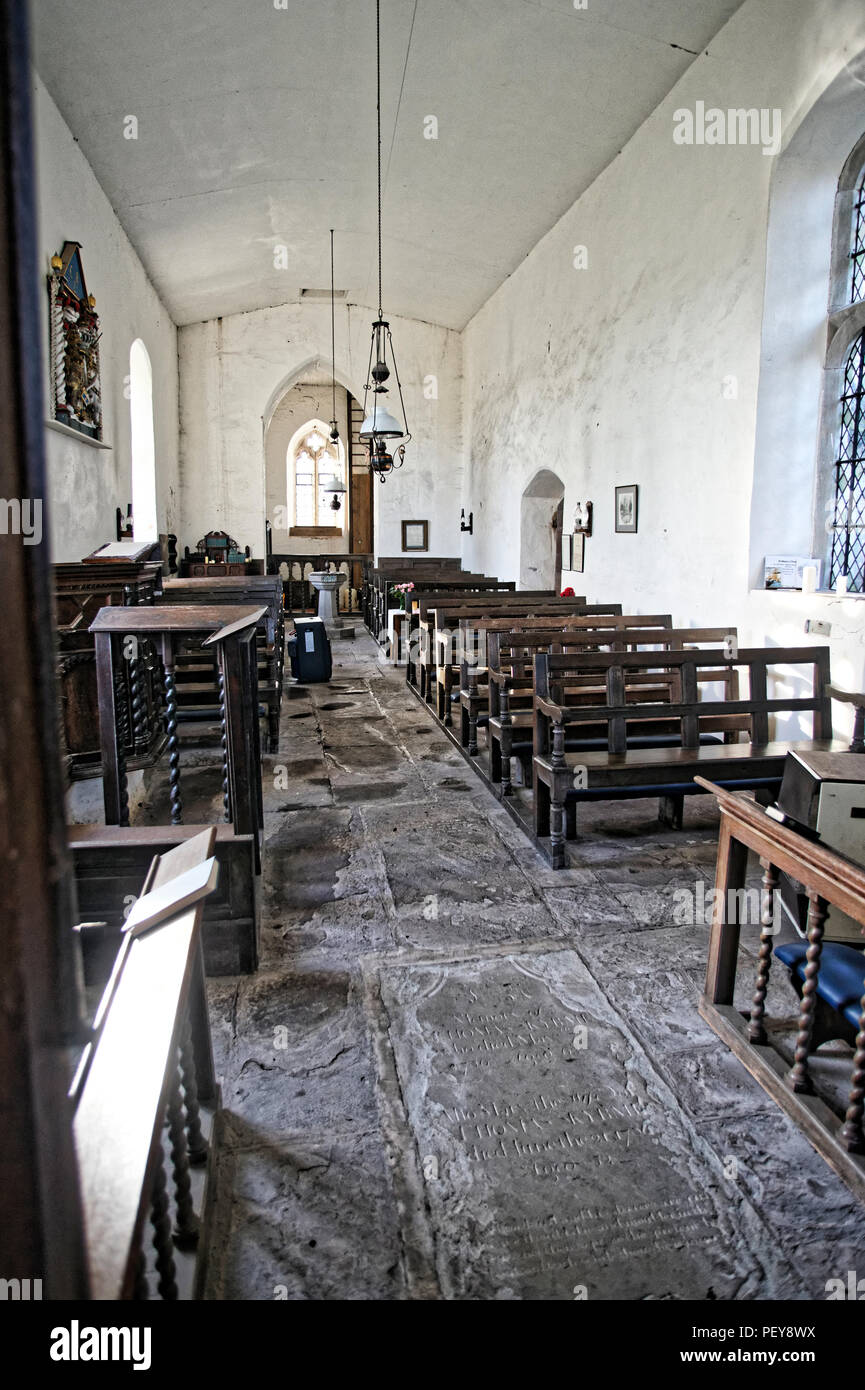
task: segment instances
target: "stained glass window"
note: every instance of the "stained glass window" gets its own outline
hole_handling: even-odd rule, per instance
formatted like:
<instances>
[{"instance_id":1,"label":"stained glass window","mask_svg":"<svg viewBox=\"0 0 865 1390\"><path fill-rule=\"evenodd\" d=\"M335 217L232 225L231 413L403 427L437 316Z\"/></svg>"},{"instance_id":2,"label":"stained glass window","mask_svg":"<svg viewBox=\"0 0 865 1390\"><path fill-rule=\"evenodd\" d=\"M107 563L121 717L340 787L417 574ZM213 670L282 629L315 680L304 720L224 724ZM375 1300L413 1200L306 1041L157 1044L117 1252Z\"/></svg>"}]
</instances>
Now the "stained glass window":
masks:
<instances>
[{"instance_id":1,"label":"stained glass window","mask_svg":"<svg viewBox=\"0 0 865 1390\"><path fill-rule=\"evenodd\" d=\"M839 577L846 574L850 592L865 592L865 387L863 383L863 368L865 364L865 333L855 340L847 359L840 408L840 441L835 477L835 501L830 582L833 586Z\"/></svg>"}]
</instances>

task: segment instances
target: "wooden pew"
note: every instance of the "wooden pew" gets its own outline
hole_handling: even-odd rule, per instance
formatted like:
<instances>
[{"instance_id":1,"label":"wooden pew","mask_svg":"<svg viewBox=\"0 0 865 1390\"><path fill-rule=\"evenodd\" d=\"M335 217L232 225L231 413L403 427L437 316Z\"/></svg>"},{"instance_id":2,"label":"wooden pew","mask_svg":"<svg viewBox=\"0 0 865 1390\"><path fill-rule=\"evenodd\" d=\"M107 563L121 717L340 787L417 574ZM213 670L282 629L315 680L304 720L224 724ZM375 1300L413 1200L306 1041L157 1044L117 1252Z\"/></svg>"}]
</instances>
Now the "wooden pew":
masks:
<instances>
[{"instance_id":1,"label":"wooden pew","mask_svg":"<svg viewBox=\"0 0 865 1390\"><path fill-rule=\"evenodd\" d=\"M266 606L266 615L259 638L264 663L259 673L258 690L267 708L268 734L268 751L276 752L279 740L279 721L284 678L285 637L282 581L278 575L259 576L248 575L167 580L163 584L162 602L186 605L196 603L212 605ZM179 709L187 713L203 706L204 717L218 705L218 680L215 666L204 652L177 656L177 688Z\"/></svg>"},{"instance_id":2,"label":"wooden pew","mask_svg":"<svg viewBox=\"0 0 865 1390\"><path fill-rule=\"evenodd\" d=\"M461 562L458 557L432 557L425 555L421 557L384 557L365 568L362 604L364 620L369 630L377 637L386 621L387 613L387 588L388 584L412 581L415 575L441 574L445 577L461 572Z\"/></svg>"},{"instance_id":3,"label":"wooden pew","mask_svg":"<svg viewBox=\"0 0 865 1390\"><path fill-rule=\"evenodd\" d=\"M202 901L140 935L124 939L98 1009L71 1090L74 1109L73 1127L85 1235L88 1297L99 1301L196 1298L202 1296L208 1251L221 1095L214 1069L201 954ZM216 832L214 827L152 861L142 892L159 889L210 857Z\"/></svg>"},{"instance_id":4,"label":"wooden pew","mask_svg":"<svg viewBox=\"0 0 865 1390\"><path fill-rule=\"evenodd\" d=\"M442 613L462 607L466 613L525 612L527 602L538 602L579 604L585 600L579 596L563 601L551 590L533 590L517 592L512 584L506 587L494 586L457 593L450 587L422 590L412 595L412 600L406 657L406 683L419 689L420 696L429 704L432 700L433 684L428 677L433 661L433 636L435 629L434 609L439 609Z\"/></svg>"},{"instance_id":5,"label":"wooden pew","mask_svg":"<svg viewBox=\"0 0 865 1390\"><path fill-rule=\"evenodd\" d=\"M535 839L539 844L548 838L553 868L564 867L565 812L569 809L568 836L576 836L576 805L581 801L653 796L670 798L680 821L683 797L703 790L693 779L699 775L725 786L753 788L766 795L778 789L786 752L797 747L823 751L841 751L848 745L832 738L831 701L829 695L829 648L742 649L734 656L724 649L588 654L579 658L579 674L603 682L606 697L594 704L565 704L562 686L573 669L573 661L566 655L539 654L535 657L533 790ZM669 702L627 702L625 693L630 677L677 671L681 694ZM733 669L748 676L748 698L700 699L700 681L720 679ZM771 740L769 722L775 714L811 715L812 735L809 740ZM809 695L767 695L770 669L793 667L800 682L810 674ZM706 740L734 729L743 715L749 723L745 741L725 744ZM571 748L566 752L566 732L571 731ZM673 739L677 746L657 746Z\"/></svg>"},{"instance_id":6,"label":"wooden pew","mask_svg":"<svg viewBox=\"0 0 865 1390\"><path fill-rule=\"evenodd\" d=\"M75 874L80 917L95 925L80 931L87 987L105 983L121 941L125 910L139 891L153 857L164 854L202 832L200 825L122 827L90 824L69 826L69 846ZM260 879L256 869L255 837L236 833L233 826L225 823L212 827L215 832L214 852L221 868L217 888L205 903L202 939L206 974L213 976L253 973L258 967L260 932Z\"/></svg>"},{"instance_id":7,"label":"wooden pew","mask_svg":"<svg viewBox=\"0 0 865 1390\"><path fill-rule=\"evenodd\" d=\"M469 672L467 700L470 707L479 703L481 680L486 670L486 623L502 620L501 615L516 625L524 621L547 621L553 624L558 618L577 617L593 619L597 622L620 613L621 604L587 604L583 598L554 599L498 604L490 611L481 611L483 605L450 608L438 606L430 612L433 639L432 668L426 682L434 688L437 717L449 728L452 724L452 702L456 698L461 705L462 675Z\"/></svg>"},{"instance_id":8,"label":"wooden pew","mask_svg":"<svg viewBox=\"0 0 865 1390\"><path fill-rule=\"evenodd\" d=\"M107 606L130 607L153 604L160 596L163 582L160 562L117 560L55 564L52 568L55 614L58 636L58 669L67 773L73 779L99 775L100 755L95 649L89 626L99 609ZM153 664L143 657L134 673L139 719L134 727L129 706L127 722L129 736L124 751L130 768L148 767L157 759L164 745L160 716L159 691L154 687Z\"/></svg>"},{"instance_id":9,"label":"wooden pew","mask_svg":"<svg viewBox=\"0 0 865 1390\"><path fill-rule=\"evenodd\" d=\"M598 649L629 650L639 645L663 647L672 628L671 615L613 615L597 617L591 616L555 619L543 618L513 622L501 620L485 624L487 687L481 688L476 672L466 664L461 674L462 737L472 756L477 752L477 723L472 730L471 719L477 720L484 703L486 708L489 772L491 782L506 796L511 795L510 760L513 751L531 753L533 721L532 703L534 656L539 652L566 652L575 658L579 653Z\"/></svg>"},{"instance_id":10,"label":"wooden pew","mask_svg":"<svg viewBox=\"0 0 865 1390\"><path fill-rule=\"evenodd\" d=\"M376 610L377 634L380 641L387 627L388 608L393 606L390 601L392 587L400 583L412 583L415 589L407 594L405 607L410 611L418 594L430 590L438 590L450 592L474 591L480 589L501 587L498 581L482 574L454 570L450 571L437 569L417 569L410 572L380 573L377 583L376 598Z\"/></svg>"}]
</instances>

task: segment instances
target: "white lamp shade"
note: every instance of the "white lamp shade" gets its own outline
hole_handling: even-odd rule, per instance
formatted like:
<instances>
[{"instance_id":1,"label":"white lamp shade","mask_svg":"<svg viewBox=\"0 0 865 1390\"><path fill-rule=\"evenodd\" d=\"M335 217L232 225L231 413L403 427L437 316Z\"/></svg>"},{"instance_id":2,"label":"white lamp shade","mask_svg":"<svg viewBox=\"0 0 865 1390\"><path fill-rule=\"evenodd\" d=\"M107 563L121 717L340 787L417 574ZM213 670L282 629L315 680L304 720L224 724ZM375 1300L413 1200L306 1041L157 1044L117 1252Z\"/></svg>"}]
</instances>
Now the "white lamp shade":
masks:
<instances>
[{"instance_id":1,"label":"white lamp shade","mask_svg":"<svg viewBox=\"0 0 865 1390\"><path fill-rule=\"evenodd\" d=\"M402 438L405 433L404 429L383 405L379 406L374 405L372 410L363 421L359 434L360 440L368 440L374 437L385 438Z\"/></svg>"},{"instance_id":2,"label":"white lamp shade","mask_svg":"<svg viewBox=\"0 0 865 1390\"><path fill-rule=\"evenodd\" d=\"M336 477L332 477L323 486L322 490L326 493L343 494L346 490L340 479Z\"/></svg>"}]
</instances>

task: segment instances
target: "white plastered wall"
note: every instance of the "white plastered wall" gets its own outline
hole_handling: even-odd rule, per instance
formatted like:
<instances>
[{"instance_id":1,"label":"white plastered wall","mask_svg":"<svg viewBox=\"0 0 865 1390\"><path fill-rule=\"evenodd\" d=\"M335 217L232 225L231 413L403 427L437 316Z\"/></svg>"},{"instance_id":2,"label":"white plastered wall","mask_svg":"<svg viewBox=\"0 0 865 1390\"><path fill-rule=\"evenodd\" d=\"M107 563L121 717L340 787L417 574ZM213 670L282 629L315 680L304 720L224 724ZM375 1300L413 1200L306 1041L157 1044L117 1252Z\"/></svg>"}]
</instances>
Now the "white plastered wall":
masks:
<instances>
[{"instance_id":1,"label":"white plastered wall","mask_svg":"<svg viewBox=\"0 0 865 1390\"><path fill-rule=\"evenodd\" d=\"M144 341L152 366L158 526L162 532L176 531L179 518L177 332L86 159L42 82L34 74L34 105L39 206L40 273L48 274L51 256L60 252L64 240L79 240L88 291L95 297L102 335L100 350L104 439L110 451L50 429L45 430L52 559L59 561L76 561L115 536L115 509L131 501L131 439L128 382L130 346L137 337ZM52 418L47 338L47 289L44 294L45 418Z\"/></svg>"},{"instance_id":2,"label":"white plastered wall","mask_svg":"<svg viewBox=\"0 0 865 1390\"><path fill-rule=\"evenodd\" d=\"M737 624L742 642L806 645L805 619L820 618L832 624L833 678L862 690L865 677L865 601L751 591L751 521L769 209L775 161L758 146L690 146L673 143L674 111L705 106L781 109L785 146L820 96L865 47L865 9L855 0L748 0L614 161L471 321L465 332L466 459L464 505L475 513L475 534L463 547L466 565L518 580L520 494L538 467L548 467L565 480L565 530L570 530L577 501L594 501L594 534L586 543L586 574L562 578L593 600L621 600L627 611L670 612L680 624ZM614 534L614 486L632 483L640 485L638 535ZM789 405L806 437L811 478L816 457L816 406L813 385L804 411L795 390ZM776 485L760 502L759 512L783 515L784 500ZM809 313L825 317L827 284L820 293L806 285ZM755 539L756 549L780 548L783 525ZM574 268L576 247L587 248L587 269ZM813 363L820 336L813 330L806 345ZM849 150L838 149L836 180ZM808 499L804 531L810 539L811 503Z\"/></svg>"},{"instance_id":3,"label":"white plastered wall","mask_svg":"<svg viewBox=\"0 0 865 1390\"><path fill-rule=\"evenodd\" d=\"M271 414L288 387L301 380L311 364L330 369L330 306L326 302L285 305L188 326L179 330L183 544L191 545L210 528L224 528L258 557L264 553L265 482L264 431ZM460 334L436 326L391 316L390 320L412 438L404 467L375 489L375 537L377 554L398 554L401 550L401 519L428 519L431 554L459 554L459 518L462 477L462 390ZM336 377L361 402L366 378L373 310L341 305L336 318ZM396 384L393 378L388 384L396 400Z\"/></svg>"}]
</instances>

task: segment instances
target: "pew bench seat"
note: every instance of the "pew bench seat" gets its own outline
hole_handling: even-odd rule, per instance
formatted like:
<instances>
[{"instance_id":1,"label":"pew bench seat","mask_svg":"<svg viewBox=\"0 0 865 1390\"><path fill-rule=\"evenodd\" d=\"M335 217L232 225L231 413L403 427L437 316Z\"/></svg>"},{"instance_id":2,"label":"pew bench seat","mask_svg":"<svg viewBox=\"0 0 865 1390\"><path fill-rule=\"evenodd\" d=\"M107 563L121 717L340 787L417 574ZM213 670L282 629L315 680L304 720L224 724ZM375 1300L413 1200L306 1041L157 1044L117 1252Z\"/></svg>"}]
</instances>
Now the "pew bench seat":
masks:
<instances>
[{"instance_id":1,"label":"pew bench seat","mask_svg":"<svg viewBox=\"0 0 865 1390\"><path fill-rule=\"evenodd\" d=\"M701 733L701 746L690 749L679 746L632 746L624 753L613 754L582 739L583 749L565 751L562 763L554 762L552 755L533 757L533 783L536 839L542 841L550 837L550 856L553 867L564 867L564 846L561 836L551 832L551 814L555 806L565 813L567 839L576 839L576 812L579 802L659 796L667 802L666 820L681 827L683 797L704 792L693 780L697 775L728 789L774 792L780 787L786 755L790 751L839 753L849 751L849 741L841 739L775 741L762 744L702 742L706 735ZM577 768L583 768L583 785L578 788L573 784Z\"/></svg>"},{"instance_id":2,"label":"pew bench seat","mask_svg":"<svg viewBox=\"0 0 865 1390\"><path fill-rule=\"evenodd\" d=\"M815 1019L811 1039L811 1051L815 1050L823 1042L840 1038L854 1046L859 1027L862 997L865 992L865 941L861 948L852 945L829 942L822 947L816 993L824 1008L820 1009ZM790 971L791 980L800 1000L806 972L808 943L803 941L782 944L775 948L774 954Z\"/></svg>"}]
</instances>

